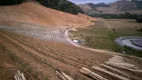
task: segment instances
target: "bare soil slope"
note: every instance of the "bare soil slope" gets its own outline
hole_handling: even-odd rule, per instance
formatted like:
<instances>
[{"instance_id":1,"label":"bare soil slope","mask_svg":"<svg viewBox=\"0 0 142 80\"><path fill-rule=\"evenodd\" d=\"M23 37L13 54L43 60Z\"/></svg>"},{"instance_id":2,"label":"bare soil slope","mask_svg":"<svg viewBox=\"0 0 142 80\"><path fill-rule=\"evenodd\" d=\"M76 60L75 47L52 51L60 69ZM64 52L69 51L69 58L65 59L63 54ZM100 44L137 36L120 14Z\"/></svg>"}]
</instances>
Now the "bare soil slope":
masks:
<instances>
[{"instance_id":1,"label":"bare soil slope","mask_svg":"<svg viewBox=\"0 0 142 80\"><path fill-rule=\"evenodd\" d=\"M85 4L79 4L78 6L85 12L89 12L93 10L89 5Z\"/></svg>"},{"instance_id":2,"label":"bare soil slope","mask_svg":"<svg viewBox=\"0 0 142 80\"><path fill-rule=\"evenodd\" d=\"M8 75L9 77L10 75L11 79L8 80L12 80L12 77L13 77L16 72L16 70L20 70L20 71L24 72L25 76L26 76L27 80L60 80L55 73L56 69L58 69L64 72L72 77L76 80L90 80L90 79L80 74L79 70L83 67L91 68L94 65L98 65L98 63L102 63L112 56L104 53L101 53L90 51L72 46L67 44L60 43L47 41L43 41L38 39L28 37L15 34L11 33L8 33L4 31L0 31L0 40L3 41L0 45L0 50L6 51L0 53L1 61L6 62L0 65L0 66L7 65L8 63L12 65L15 65L14 72L13 70L9 68L7 69L7 73L3 74L0 74L1 78L1 79L6 80L4 76ZM11 63L5 60L5 58L3 61L4 55L4 54L11 59ZM1 67L0 69L3 69L3 72L6 72L5 67ZM20 65L21 65L18 69L16 67ZM16 66L14 63L15 61L17 64ZM26 71L23 70L27 69L26 70ZM9 73L12 72L11 74Z\"/></svg>"},{"instance_id":3,"label":"bare soil slope","mask_svg":"<svg viewBox=\"0 0 142 80\"><path fill-rule=\"evenodd\" d=\"M84 19L88 19L90 21L95 21L96 19L87 15L80 13L79 12L78 16L84 18Z\"/></svg>"},{"instance_id":4,"label":"bare soil slope","mask_svg":"<svg viewBox=\"0 0 142 80\"><path fill-rule=\"evenodd\" d=\"M48 8L44 7L39 4L35 2L27 2L19 5L9 6L1 6L0 9L0 24L10 24L11 26L11 22L13 25L13 22L28 23L41 25L52 26L87 26L92 24L91 22L86 19L83 19L75 15L70 14Z\"/></svg>"}]
</instances>

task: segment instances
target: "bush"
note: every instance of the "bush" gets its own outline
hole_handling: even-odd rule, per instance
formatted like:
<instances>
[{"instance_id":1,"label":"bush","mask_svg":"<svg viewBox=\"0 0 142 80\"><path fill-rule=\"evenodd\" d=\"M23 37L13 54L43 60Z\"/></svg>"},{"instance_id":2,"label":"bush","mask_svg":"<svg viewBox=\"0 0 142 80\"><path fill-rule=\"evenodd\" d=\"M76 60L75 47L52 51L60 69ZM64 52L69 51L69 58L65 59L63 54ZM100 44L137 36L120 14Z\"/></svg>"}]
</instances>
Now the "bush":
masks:
<instances>
[{"instance_id":1,"label":"bush","mask_svg":"<svg viewBox=\"0 0 142 80\"><path fill-rule=\"evenodd\" d=\"M137 22L142 23L142 17L140 17L136 19Z\"/></svg>"}]
</instances>

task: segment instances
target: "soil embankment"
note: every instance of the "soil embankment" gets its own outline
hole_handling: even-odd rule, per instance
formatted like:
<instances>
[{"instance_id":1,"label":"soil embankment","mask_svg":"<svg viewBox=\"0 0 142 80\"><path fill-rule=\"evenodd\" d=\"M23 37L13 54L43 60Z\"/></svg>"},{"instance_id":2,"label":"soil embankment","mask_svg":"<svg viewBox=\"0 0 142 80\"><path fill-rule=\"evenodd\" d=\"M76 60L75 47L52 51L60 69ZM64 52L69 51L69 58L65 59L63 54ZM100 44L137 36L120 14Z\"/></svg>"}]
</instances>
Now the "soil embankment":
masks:
<instances>
[{"instance_id":1,"label":"soil embankment","mask_svg":"<svg viewBox=\"0 0 142 80\"><path fill-rule=\"evenodd\" d=\"M0 6L0 24L9 25L19 25L17 26L22 25L18 23L27 23L41 25L52 27L55 27L60 28L64 27L66 28L68 26L72 27L73 26L77 27L88 26L92 24L89 20L85 19L82 18L76 15L70 14L48 8L45 7L35 2L26 2L19 5L7 6Z\"/></svg>"}]
</instances>

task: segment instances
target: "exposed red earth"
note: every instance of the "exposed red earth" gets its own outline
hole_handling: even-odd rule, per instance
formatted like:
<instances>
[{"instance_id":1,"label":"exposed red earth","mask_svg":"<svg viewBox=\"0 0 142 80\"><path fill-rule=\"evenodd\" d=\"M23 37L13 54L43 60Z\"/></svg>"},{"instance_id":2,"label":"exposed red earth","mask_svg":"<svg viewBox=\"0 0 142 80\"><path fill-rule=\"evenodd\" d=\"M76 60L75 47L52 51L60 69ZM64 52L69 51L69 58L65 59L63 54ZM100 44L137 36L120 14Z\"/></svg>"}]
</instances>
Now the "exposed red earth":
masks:
<instances>
[{"instance_id":1,"label":"exposed red earth","mask_svg":"<svg viewBox=\"0 0 142 80\"><path fill-rule=\"evenodd\" d=\"M62 28L66 26L75 27L79 27L88 26L92 24L90 21L85 18L83 19L80 17L79 16L67 13L66 13L59 11L44 7L41 5L35 2L26 2L19 5L7 6L1 6L0 9L0 24L13 25L15 25L19 23L28 23L32 24L41 25L45 26L52 27Z\"/></svg>"},{"instance_id":2,"label":"exposed red earth","mask_svg":"<svg viewBox=\"0 0 142 80\"><path fill-rule=\"evenodd\" d=\"M0 65L0 79L5 80L14 80L14 76L18 70L24 73L27 80L60 80L56 73L57 70L61 71L73 78L75 80L93 80L93 79L81 73L80 70L84 67L89 69L95 73L109 80L133 79L138 80L142 78L141 72L142 74L141 68L142 64L138 64L142 61L140 58L129 56L119 55L121 54L106 51L102 50L98 50L84 47L72 42L68 36L68 31L73 28L69 27L77 28L75 27L83 27L88 26L94 24L88 20L98 20L82 14L74 15L51 9L46 8L35 2L27 2L16 6L1 6L0 9Z\"/></svg>"}]
</instances>

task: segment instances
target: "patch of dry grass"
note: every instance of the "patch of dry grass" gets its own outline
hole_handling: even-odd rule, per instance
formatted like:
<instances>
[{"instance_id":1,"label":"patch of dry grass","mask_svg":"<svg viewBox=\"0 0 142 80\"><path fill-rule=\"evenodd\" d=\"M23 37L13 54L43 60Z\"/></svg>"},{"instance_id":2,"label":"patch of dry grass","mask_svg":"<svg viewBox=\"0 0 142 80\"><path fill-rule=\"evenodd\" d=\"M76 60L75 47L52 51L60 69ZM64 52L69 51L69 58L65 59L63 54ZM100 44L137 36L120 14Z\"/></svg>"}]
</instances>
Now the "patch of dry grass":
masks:
<instances>
[{"instance_id":1,"label":"patch of dry grass","mask_svg":"<svg viewBox=\"0 0 142 80\"><path fill-rule=\"evenodd\" d=\"M126 36L142 36L142 33L137 31L136 29L141 28L142 26L142 24L138 23L135 22L137 21L132 20L110 19L105 20L101 19L103 20L94 21L95 25L88 28L78 28L78 31L73 31L69 32L72 34L71 37L72 39L77 37L77 38L86 40L85 41L85 46L88 46L93 48L102 49L118 52L126 51L128 53L132 55L141 56L142 56L141 52L140 51L136 51L129 48L124 47L120 47L120 46L116 44L115 39L119 37Z\"/></svg>"}]
</instances>

